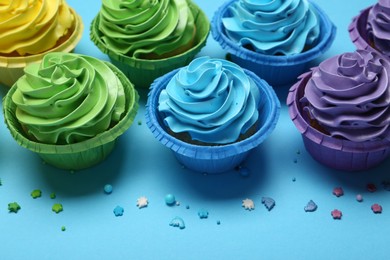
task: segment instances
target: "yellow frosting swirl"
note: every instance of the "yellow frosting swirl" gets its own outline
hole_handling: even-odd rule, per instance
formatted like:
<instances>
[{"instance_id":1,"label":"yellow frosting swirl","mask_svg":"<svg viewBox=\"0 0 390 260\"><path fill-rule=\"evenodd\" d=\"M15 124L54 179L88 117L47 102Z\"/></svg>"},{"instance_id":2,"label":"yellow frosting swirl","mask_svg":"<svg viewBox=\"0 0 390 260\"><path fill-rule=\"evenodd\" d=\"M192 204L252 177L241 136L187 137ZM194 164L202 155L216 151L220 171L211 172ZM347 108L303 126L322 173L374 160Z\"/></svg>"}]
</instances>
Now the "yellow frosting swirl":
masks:
<instances>
[{"instance_id":1,"label":"yellow frosting swirl","mask_svg":"<svg viewBox=\"0 0 390 260\"><path fill-rule=\"evenodd\" d=\"M1 0L0 5L0 53L4 55L17 56L19 55L23 56L41 53L55 47L61 38L69 33L75 22L75 18L65 0Z\"/></svg>"}]
</instances>

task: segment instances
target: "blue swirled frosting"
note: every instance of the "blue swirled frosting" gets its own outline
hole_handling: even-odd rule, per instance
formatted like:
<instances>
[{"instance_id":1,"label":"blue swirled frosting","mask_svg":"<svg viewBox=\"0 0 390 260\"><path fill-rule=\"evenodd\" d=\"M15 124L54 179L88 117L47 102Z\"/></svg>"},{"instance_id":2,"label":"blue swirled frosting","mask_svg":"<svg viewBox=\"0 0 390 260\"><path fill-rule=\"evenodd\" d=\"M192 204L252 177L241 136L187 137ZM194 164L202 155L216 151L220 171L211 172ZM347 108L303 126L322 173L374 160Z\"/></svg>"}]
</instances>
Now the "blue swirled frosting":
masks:
<instances>
[{"instance_id":1,"label":"blue swirled frosting","mask_svg":"<svg viewBox=\"0 0 390 260\"><path fill-rule=\"evenodd\" d=\"M320 34L320 21L313 6L306 0L239 0L230 5L229 10L231 15L223 18L222 21L228 37L242 46L248 47L259 53L270 55L288 55L300 53L316 44Z\"/></svg>"},{"instance_id":2,"label":"blue swirled frosting","mask_svg":"<svg viewBox=\"0 0 390 260\"><path fill-rule=\"evenodd\" d=\"M246 75L244 71L237 65L228 61L219 59L212 59L208 57L201 57L194 60L186 67L182 68L174 75L160 95L158 109L164 116L164 123L175 133L188 133L194 141L195 140L210 144L226 144L234 142L238 140L241 134L245 134L258 121L258 106L260 99L260 93L258 88L252 79Z\"/></svg>"}]
</instances>

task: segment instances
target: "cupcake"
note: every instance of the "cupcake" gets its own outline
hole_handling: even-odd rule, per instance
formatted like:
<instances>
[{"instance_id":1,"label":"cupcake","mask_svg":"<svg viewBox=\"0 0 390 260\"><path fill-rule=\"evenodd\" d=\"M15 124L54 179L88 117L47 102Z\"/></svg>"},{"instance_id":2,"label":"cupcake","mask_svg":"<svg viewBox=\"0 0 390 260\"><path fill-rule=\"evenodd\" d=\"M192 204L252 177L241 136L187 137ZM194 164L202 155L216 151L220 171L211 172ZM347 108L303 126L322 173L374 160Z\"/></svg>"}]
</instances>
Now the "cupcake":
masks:
<instances>
[{"instance_id":1,"label":"cupcake","mask_svg":"<svg viewBox=\"0 0 390 260\"><path fill-rule=\"evenodd\" d=\"M23 69L28 64L41 61L44 55L49 52L71 52L79 41L81 39L83 28L81 17L71 8L67 4L64 0L43 0L18 1L6 0L0 3L0 83L11 87L19 77L23 75Z\"/></svg>"},{"instance_id":2,"label":"cupcake","mask_svg":"<svg viewBox=\"0 0 390 260\"><path fill-rule=\"evenodd\" d=\"M251 150L264 141L274 129L278 119L280 110L280 104L276 95L270 86L253 73L225 60L202 57L193 60L188 66L173 71L155 80L151 87L146 108L146 121L148 126L158 140L173 151L178 161L191 170L206 173L218 173L230 170L241 164Z\"/></svg>"},{"instance_id":3,"label":"cupcake","mask_svg":"<svg viewBox=\"0 0 390 260\"><path fill-rule=\"evenodd\" d=\"M390 138L389 126L390 120L390 90L389 86L390 62L378 53L364 50L359 50L355 52L342 54L323 61L319 66L304 74L300 77L300 81L291 87L287 100L290 117L302 135L305 146L314 159L332 168L351 171L366 170L379 164L389 156Z\"/></svg>"},{"instance_id":4,"label":"cupcake","mask_svg":"<svg viewBox=\"0 0 390 260\"><path fill-rule=\"evenodd\" d=\"M12 135L19 145L39 154L44 161L59 168L74 170L86 168L98 163L104 159L113 149L116 139L127 130L133 121L138 108L138 95L132 84L119 69L107 62L83 55L66 53L49 53L44 56L41 62L28 65L24 70L25 74L14 84L4 98L3 107L5 121Z\"/></svg>"},{"instance_id":5,"label":"cupcake","mask_svg":"<svg viewBox=\"0 0 390 260\"><path fill-rule=\"evenodd\" d=\"M154 79L167 73L176 68L187 65L206 43L210 28L209 22L206 16L200 8L190 0L131 1L119 0L102 0L102 6L99 13L92 22L90 36L92 40L100 50L108 55L114 65L120 68L137 87L145 87L149 88Z\"/></svg>"},{"instance_id":6,"label":"cupcake","mask_svg":"<svg viewBox=\"0 0 390 260\"><path fill-rule=\"evenodd\" d=\"M376 4L365 9L361 11L359 15L353 18L352 22L349 26L349 31L350 37L353 42L358 49L362 49L372 51L376 51L389 57L390 55L390 2L385 0L379 0Z\"/></svg>"},{"instance_id":7,"label":"cupcake","mask_svg":"<svg viewBox=\"0 0 390 260\"><path fill-rule=\"evenodd\" d=\"M219 8L212 19L212 34L214 38L228 53L229 59L241 66L251 70L272 85L284 85L296 81L297 76L306 71L309 62L323 54L331 45L335 37L336 29L325 13L315 4L306 0L278 1L271 1L255 2L247 0L230 0Z\"/></svg>"}]
</instances>

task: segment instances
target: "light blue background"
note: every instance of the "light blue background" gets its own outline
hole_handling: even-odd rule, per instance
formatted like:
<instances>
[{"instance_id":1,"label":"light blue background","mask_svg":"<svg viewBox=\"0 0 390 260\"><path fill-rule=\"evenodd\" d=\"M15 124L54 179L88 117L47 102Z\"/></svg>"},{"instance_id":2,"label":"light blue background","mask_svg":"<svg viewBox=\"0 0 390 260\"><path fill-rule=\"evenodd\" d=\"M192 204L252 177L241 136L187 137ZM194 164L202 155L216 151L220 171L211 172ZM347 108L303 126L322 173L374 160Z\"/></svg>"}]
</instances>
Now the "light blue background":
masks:
<instances>
[{"instance_id":1,"label":"light blue background","mask_svg":"<svg viewBox=\"0 0 390 260\"><path fill-rule=\"evenodd\" d=\"M282 104L280 120L273 134L251 154L245 164L251 171L250 177L241 177L236 171L214 176L207 176L184 169L178 164L170 151L153 138L144 121L144 108L147 91L141 91L140 109L133 125L119 140L116 149L106 161L95 167L75 173L59 170L42 163L38 156L16 144L4 124L0 124L0 178L3 184L0 188L0 259L388 259L390 220L390 192L384 190L380 183L384 180L389 180L390 159L377 168L366 172L353 173L334 171L315 162L305 150L300 135L290 120L285 103L288 87L276 89ZM336 40L331 48L321 59L354 49L348 35L347 28L352 18L362 9L376 1L350 0L317 0L318 5L326 11L338 29ZM100 8L100 0L67 0L82 17L85 25L84 35L75 52L108 60L89 40L89 24ZM210 36L206 46L199 55L206 55L223 58L225 53ZM197 0L198 5L211 17L222 1ZM269 196L275 199L277 205L269 213L261 203L262 196ZM174 194L181 205L174 207L164 205L164 196L168 193ZM168 224L176 216L182 217L187 225L183 231ZM318 204L318 211L308 214L302 209L311 198ZM242 199L253 198L256 210L246 211L241 206ZM140 209L136 208L136 199L145 195L150 201L148 208ZM7 204L16 201L23 207L17 214L7 212ZM383 214L373 214L370 208L374 202L383 205ZM342 220L333 220L329 212L336 208L343 212ZM196 211L203 207L210 212L208 219L199 219ZM58 214L51 211L53 203L63 203L64 211ZM344 189L345 195L339 198L332 195L333 188L338 186ZM30 191L41 188L43 196L35 200L31 198ZM112 211L118 205L124 207L124 215L116 218ZM108 182L115 188L111 195L103 194L103 188ZM379 190L370 194L366 188L367 183L375 183ZM356 202L355 197L359 192L365 198L362 203ZM49 198L50 192L55 192L58 197L53 200ZM61 226L65 226L67 231L61 232Z\"/></svg>"}]
</instances>

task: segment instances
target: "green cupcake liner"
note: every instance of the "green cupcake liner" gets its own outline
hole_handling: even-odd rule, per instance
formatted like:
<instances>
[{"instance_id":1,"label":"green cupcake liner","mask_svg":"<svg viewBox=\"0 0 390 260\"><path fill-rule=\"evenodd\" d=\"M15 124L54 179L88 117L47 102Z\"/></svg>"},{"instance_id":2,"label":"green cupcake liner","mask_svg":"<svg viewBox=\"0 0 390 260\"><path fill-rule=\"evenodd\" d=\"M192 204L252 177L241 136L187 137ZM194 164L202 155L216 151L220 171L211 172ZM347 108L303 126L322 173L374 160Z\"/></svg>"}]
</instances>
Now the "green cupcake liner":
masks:
<instances>
[{"instance_id":1,"label":"green cupcake liner","mask_svg":"<svg viewBox=\"0 0 390 260\"><path fill-rule=\"evenodd\" d=\"M121 71L112 64L105 62L115 73L123 84L126 98L126 102L125 115L115 126L104 132L99 134L92 138L75 144L59 145L45 144L30 140L26 135L21 125L17 119L15 114L16 110L16 105L12 100L12 96L17 88L16 84L12 86L3 100L3 110L5 122L13 137L19 145L32 151L38 154L45 162L61 169L76 170L87 168L92 166L104 160L114 148L116 139L126 131L132 123L138 110L138 102L139 96L133 85Z\"/></svg>"},{"instance_id":2,"label":"green cupcake liner","mask_svg":"<svg viewBox=\"0 0 390 260\"><path fill-rule=\"evenodd\" d=\"M195 39L197 43L194 47L181 54L167 58L155 60L138 59L117 53L108 48L101 39L102 35L98 28L100 19L99 14L94 18L91 24L90 31L90 38L101 51L109 56L111 62L119 68L134 84L136 88L149 88L152 82L157 78L177 68L182 67L190 63L196 54L205 46L210 30L210 22L205 14L197 5L190 1L187 2L194 16L196 27L196 34Z\"/></svg>"}]
</instances>

